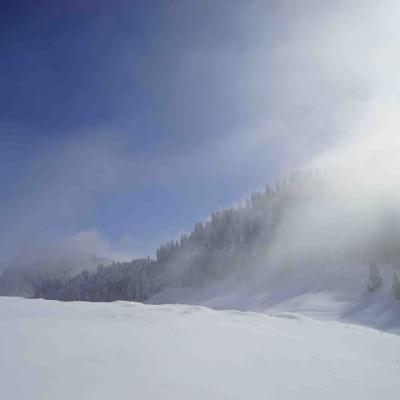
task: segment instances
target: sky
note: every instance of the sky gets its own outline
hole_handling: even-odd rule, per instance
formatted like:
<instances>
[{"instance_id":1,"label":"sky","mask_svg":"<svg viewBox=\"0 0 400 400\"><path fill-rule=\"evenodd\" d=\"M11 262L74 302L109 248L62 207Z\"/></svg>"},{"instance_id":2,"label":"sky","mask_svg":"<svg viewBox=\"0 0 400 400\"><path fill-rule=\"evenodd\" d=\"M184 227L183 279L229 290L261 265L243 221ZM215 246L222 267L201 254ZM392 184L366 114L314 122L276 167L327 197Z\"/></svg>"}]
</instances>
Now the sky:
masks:
<instances>
[{"instance_id":1,"label":"sky","mask_svg":"<svg viewBox=\"0 0 400 400\"><path fill-rule=\"evenodd\" d=\"M240 202L250 193L283 176L354 142L374 109L395 111L398 105L400 60L400 4L396 1L222 1L157 1L99 0L39 1L3 0L0 5L0 262L3 266L14 256L28 247L43 247L58 243L73 243L99 255L122 259L153 254L158 245L191 229L194 223L205 219L214 211Z\"/></svg>"}]
</instances>

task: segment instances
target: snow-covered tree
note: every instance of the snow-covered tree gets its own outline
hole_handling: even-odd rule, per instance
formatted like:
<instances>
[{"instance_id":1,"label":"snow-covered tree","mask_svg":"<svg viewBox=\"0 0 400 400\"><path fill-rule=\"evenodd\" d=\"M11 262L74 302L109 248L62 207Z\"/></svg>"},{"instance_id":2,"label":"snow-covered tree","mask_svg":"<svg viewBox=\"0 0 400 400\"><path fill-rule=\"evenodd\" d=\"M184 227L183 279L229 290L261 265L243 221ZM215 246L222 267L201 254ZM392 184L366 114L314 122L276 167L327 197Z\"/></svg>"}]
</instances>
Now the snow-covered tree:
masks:
<instances>
[{"instance_id":1,"label":"snow-covered tree","mask_svg":"<svg viewBox=\"0 0 400 400\"><path fill-rule=\"evenodd\" d=\"M396 299L400 300L400 281L396 273L396 271L393 275L392 290L393 295Z\"/></svg>"},{"instance_id":2,"label":"snow-covered tree","mask_svg":"<svg viewBox=\"0 0 400 400\"><path fill-rule=\"evenodd\" d=\"M376 262L370 262L369 267L369 273L368 290L372 292L382 286L383 282L382 278L379 271L378 266Z\"/></svg>"}]
</instances>

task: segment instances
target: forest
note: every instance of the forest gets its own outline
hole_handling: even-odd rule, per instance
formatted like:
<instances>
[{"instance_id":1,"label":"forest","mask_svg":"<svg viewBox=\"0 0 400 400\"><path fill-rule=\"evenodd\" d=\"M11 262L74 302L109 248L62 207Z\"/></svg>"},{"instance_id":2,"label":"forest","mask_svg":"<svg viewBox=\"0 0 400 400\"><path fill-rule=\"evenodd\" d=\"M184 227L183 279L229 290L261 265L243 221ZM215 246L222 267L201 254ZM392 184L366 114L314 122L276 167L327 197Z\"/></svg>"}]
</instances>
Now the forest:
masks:
<instances>
[{"instance_id":1,"label":"forest","mask_svg":"<svg viewBox=\"0 0 400 400\"><path fill-rule=\"evenodd\" d=\"M59 300L112 301L117 300L146 301L166 287L203 287L212 282L234 277L239 280L248 279L268 268L273 265L286 275L299 264L316 263L333 265L337 263L364 263L369 270L369 281L364 284L372 292L379 288L382 283L378 265L390 263L394 266L392 294L400 300L400 283L397 271L400 261L400 222L390 210L382 209L370 235L358 233L363 238L352 237L330 236L329 232L334 231L341 222L340 217L333 226L329 221L320 233L313 225L313 213L305 210L318 208L318 220L325 213L329 213L332 194L327 171L310 170L294 174L271 187L267 184L263 191L254 192L243 204L213 213L207 221L197 223L189 234L185 234L177 241L172 240L162 245L157 249L155 258L139 258L128 262L99 265L96 271L85 271L73 275L66 273L56 276L42 276L35 287L34 297ZM291 227L295 225L290 214L301 214L304 210L306 217L302 216L300 229ZM311 238L304 246L302 235ZM353 223L358 224L356 215Z\"/></svg>"}]
</instances>

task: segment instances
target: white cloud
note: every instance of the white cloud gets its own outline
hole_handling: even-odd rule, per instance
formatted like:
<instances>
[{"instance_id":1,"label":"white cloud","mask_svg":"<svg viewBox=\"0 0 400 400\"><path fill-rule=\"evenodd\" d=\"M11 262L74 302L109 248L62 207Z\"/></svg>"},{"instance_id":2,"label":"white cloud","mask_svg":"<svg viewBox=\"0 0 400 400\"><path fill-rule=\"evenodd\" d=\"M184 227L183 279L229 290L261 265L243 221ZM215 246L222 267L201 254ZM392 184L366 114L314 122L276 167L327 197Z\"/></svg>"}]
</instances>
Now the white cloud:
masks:
<instances>
[{"instance_id":1,"label":"white cloud","mask_svg":"<svg viewBox=\"0 0 400 400\"><path fill-rule=\"evenodd\" d=\"M134 253L129 248L131 241L125 238L121 244L113 244L108 240L100 235L100 233L94 229L79 232L63 240L59 245L62 247L73 252L88 254L114 261L128 261L134 258Z\"/></svg>"}]
</instances>

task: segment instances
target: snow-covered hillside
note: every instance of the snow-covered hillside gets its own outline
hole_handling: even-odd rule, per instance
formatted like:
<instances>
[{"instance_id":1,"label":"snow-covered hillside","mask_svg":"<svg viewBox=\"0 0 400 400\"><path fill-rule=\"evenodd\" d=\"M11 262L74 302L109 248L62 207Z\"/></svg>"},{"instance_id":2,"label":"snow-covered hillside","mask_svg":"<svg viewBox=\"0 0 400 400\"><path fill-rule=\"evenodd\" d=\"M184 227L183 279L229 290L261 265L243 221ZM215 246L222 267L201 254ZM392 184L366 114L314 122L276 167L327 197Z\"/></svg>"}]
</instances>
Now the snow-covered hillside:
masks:
<instances>
[{"instance_id":1,"label":"snow-covered hillside","mask_svg":"<svg viewBox=\"0 0 400 400\"><path fill-rule=\"evenodd\" d=\"M312 265L299 265L288 274L282 275L279 270L267 270L264 274L261 270L253 276L240 280L234 279L217 282L201 288L188 287L184 288L166 288L147 302L151 304L160 304L171 303L201 305L216 309L233 309L243 311L252 311L271 314L281 312L297 312L317 319L342 321L374 327L382 330L400 333L400 301L394 298L392 293L393 271L392 265L381 265L380 272L382 279L382 286L372 292L367 289L368 275L368 266L360 264L338 264L326 265L320 264Z\"/></svg>"},{"instance_id":2,"label":"snow-covered hillside","mask_svg":"<svg viewBox=\"0 0 400 400\"><path fill-rule=\"evenodd\" d=\"M61 302L0 297L0 397L9 400L134 399L293 399L376 400L397 399L400 392L400 336L368 328L335 322L318 321L295 314L284 313L272 316L234 311L216 311L201 307L174 305L146 305L126 302L106 303Z\"/></svg>"}]
</instances>

